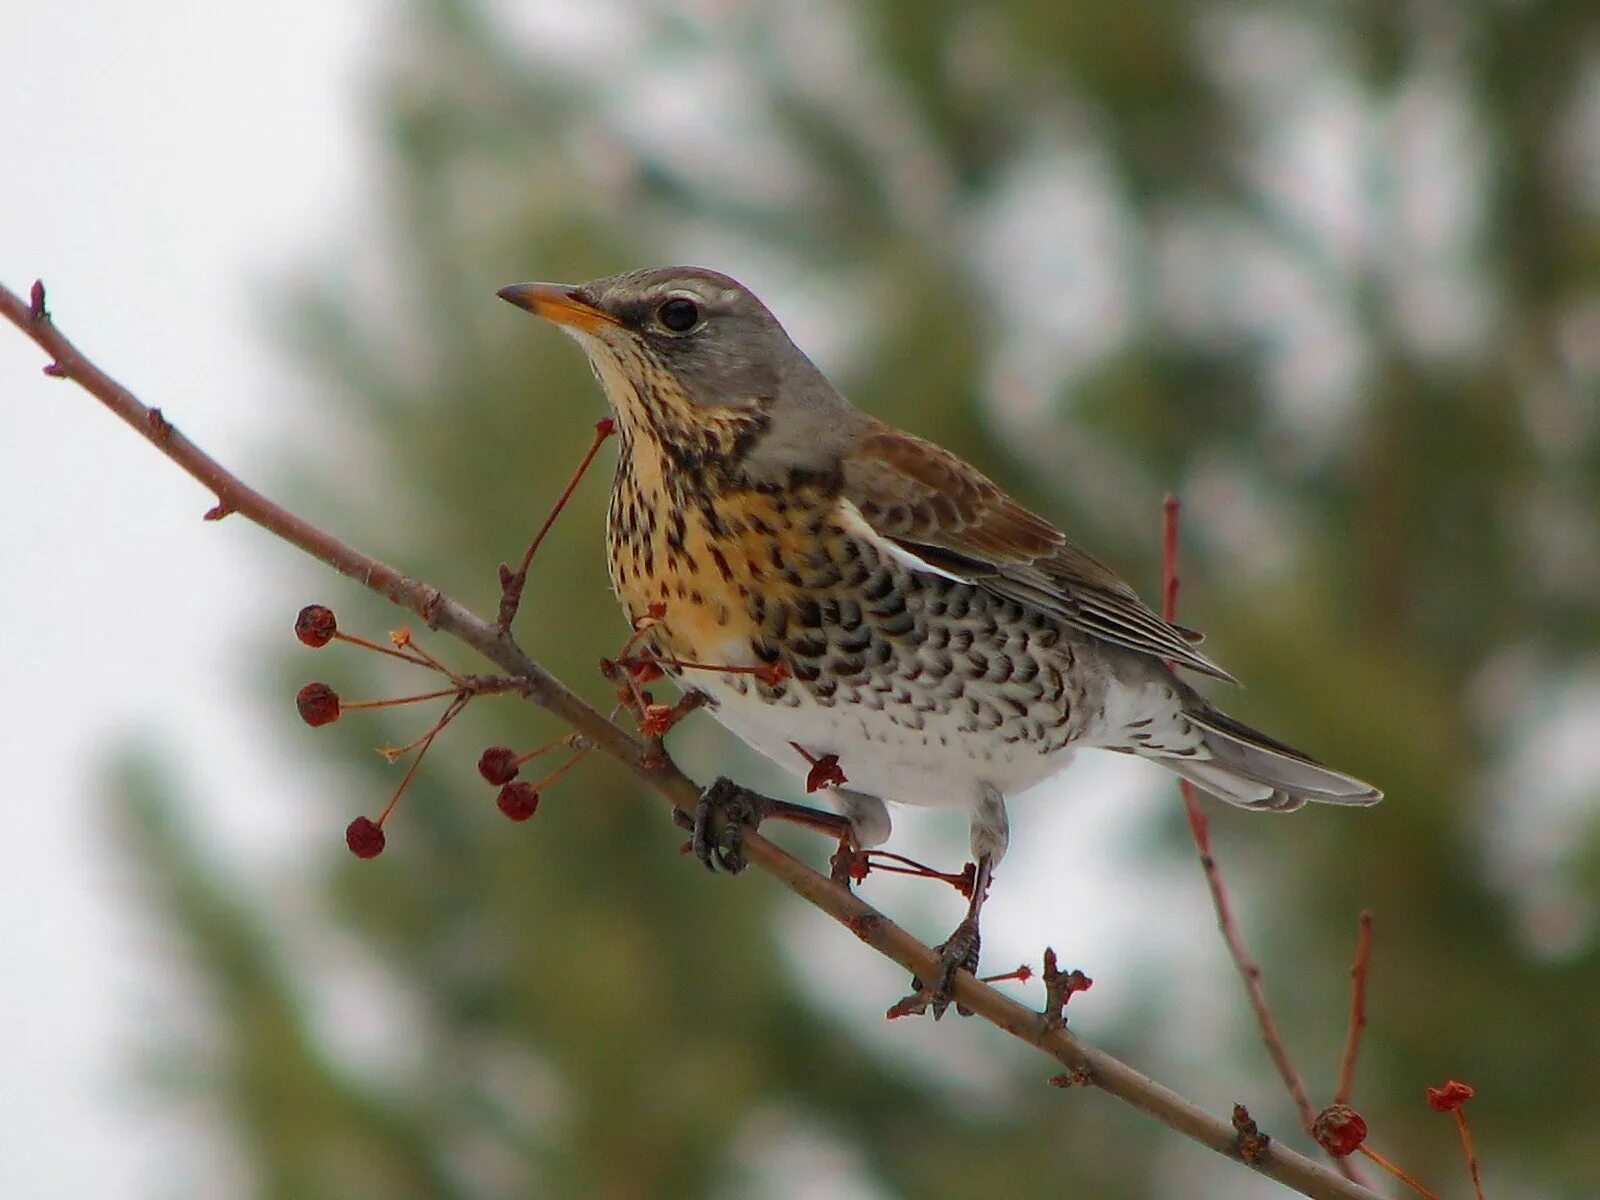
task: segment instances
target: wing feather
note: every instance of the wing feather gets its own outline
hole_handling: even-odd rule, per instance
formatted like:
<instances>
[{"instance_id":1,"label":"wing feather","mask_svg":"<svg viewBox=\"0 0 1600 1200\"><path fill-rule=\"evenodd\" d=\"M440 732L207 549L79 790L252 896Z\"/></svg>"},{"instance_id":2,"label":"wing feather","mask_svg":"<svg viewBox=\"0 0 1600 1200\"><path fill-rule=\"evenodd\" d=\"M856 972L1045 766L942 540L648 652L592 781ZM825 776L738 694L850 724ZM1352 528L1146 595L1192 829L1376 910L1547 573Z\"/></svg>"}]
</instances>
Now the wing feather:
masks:
<instances>
[{"instance_id":1,"label":"wing feather","mask_svg":"<svg viewBox=\"0 0 1600 1200\"><path fill-rule=\"evenodd\" d=\"M1053 614L1087 634L1232 682L1227 672L1193 648L1202 636L1189 629L1166 622L1108 567L1069 540L1051 524L1019 504L979 471L936 445L880 424L843 464L843 495L873 532L936 573L967 581L994 593Z\"/></svg>"}]
</instances>

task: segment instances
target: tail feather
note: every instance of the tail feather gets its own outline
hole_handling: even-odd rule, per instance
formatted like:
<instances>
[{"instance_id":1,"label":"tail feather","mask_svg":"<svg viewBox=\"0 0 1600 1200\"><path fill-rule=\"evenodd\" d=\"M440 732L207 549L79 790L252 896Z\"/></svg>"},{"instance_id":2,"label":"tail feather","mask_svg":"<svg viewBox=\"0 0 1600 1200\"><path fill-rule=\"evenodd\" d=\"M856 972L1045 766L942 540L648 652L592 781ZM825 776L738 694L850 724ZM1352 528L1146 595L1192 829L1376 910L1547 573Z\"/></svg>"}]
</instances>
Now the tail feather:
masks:
<instances>
[{"instance_id":1,"label":"tail feather","mask_svg":"<svg viewBox=\"0 0 1600 1200\"><path fill-rule=\"evenodd\" d=\"M1255 730L1208 706L1201 711L1189 710L1185 715L1199 728L1208 758L1165 758L1162 762L1192 783L1226 801L1242 807L1289 812L1311 802L1363 807L1382 800L1382 792L1361 780L1321 765L1298 751Z\"/></svg>"}]
</instances>

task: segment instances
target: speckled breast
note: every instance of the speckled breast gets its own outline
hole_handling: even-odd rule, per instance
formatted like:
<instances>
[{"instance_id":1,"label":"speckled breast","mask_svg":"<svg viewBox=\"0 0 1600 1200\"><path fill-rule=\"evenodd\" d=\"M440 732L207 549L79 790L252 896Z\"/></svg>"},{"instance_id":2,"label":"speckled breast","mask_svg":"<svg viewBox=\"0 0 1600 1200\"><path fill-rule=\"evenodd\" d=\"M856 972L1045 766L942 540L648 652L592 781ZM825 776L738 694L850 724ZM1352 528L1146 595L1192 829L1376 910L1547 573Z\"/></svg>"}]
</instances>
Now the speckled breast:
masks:
<instances>
[{"instance_id":1,"label":"speckled breast","mask_svg":"<svg viewBox=\"0 0 1600 1200\"><path fill-rule=\"evenodd\" d=\"M722 722L779 762L796 759L789 742L798 742L814 754L838 753L855 787L865 782L864 749L884 771L938 772L954 762L994 763L994 774L1021 786L1050 772L1041 761L1066 747L1081 725L1083 673L1074 671L1076 641L1051 617L968 584L913 570L886 548L852 532L824 483L773 490L721 486L627 464L619 472L608 520L609 563L616 592L636 620L658 602L667 608L653 639L660 653L694 662L738 666L782 661L791 678L771 687L748 675L693 671L682 681L714 696ZM888 786L875 792L897 799Z\"/></svg>"}]
</instances>

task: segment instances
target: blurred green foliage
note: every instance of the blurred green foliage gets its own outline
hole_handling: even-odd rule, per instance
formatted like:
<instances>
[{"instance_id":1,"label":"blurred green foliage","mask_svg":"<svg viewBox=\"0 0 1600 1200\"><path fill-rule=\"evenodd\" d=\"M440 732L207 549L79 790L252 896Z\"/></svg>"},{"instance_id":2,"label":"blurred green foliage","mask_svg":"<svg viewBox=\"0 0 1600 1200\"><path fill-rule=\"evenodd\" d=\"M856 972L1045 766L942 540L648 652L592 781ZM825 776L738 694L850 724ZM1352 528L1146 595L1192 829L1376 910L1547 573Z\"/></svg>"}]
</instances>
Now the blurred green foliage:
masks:
<instances>
[{"instance_id":1,"label":"blurred green foliage","mask_svg":"<svg viewBox=\"0 0 1600 1200\"><path fill-rule=\"evenodd\" d=\"M1390 801L1357 820L1258 821L1219 812L1217 836L1287 1032L1320 1096L1339 1042L1355 911L1380 914L1370 1033L1356 1097L1386 1150L1463 1195L1454 1136L1421 1102L1424 1084L1470 1078L1482 1155L1503 1196L1594 1195L1600 995L1594 780L1544 856L1512 860L1504 823L1539 809L1570 765L1525 755L1549 700L1596 672L1600 386L1600 8L1573 2L1466 5L1027 2L586 6L543 18L461 0L413 0L395 20L384 94L381 268L324 269L294 306L300 347L325 368L328 406L360 436L369 470L298 480L338 502L343 534L490 613L496 563L513 555L585 446L601 402L577 352L492 299L493 287L524 277L580 279L682 258L734 269L761 289L860 404L970 456L1152 590L1159 494L1170 486L1188 498L1186 615L1248 686L1233 709L1387 788ZM1162 1127L1096 1096L1046 1090L1047 1066L943 1025L932 1045L989 1060L1003 1087L907 1064L796 978L793 913L768 881L711 879L679 857L665 814L611 766L595 762L551 794L530 826L508 827L466 761L491 741L527 747L555 731L538 713L510 703L478 705L434 755L378 863L331 858L317 903L408 1014L387 1070L354 1067L333 1051L268 917L235 897L149 780L133 788L131 843L211 1002L218 1044L188 1070L234 1135L253 1194L274 1198L815 1196L1189 1195L1213 1162ZM540 556L523 613L525 642L564 677L600 696L593 664L622 637L598 549L604 488L588 486ZM1157 975L1152 986L1223 997L1237 1012L1223 1042L1197 1024L1185 1061L1139 1011L1086 1031L1218 1109L1245 1098L1272 1128L1291 1123L1232 982ZM367 748L413 735L407 719L367 715L316 740L371 810L393 781ZM770 782L748 754L701 726L677 735L686 762ZM1191 872L1178 810L1135 869ZM348 654L328 668L348 693L382 694L389 674ZM392 615L344 593L340 618L376 631ZM1222 1164L1230 1195L1258 1185Z\"/></svg>"}]
</instances>

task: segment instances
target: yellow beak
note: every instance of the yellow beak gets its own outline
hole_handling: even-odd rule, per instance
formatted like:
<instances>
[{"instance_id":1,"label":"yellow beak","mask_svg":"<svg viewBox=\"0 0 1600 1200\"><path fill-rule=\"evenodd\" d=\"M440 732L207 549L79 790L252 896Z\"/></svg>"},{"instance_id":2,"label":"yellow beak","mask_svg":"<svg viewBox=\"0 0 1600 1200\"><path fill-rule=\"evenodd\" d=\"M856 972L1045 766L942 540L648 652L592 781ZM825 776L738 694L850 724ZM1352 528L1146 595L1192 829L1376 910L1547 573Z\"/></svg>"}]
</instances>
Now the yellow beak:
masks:
<instances>
[{"instance_id":1,"label":"yellow beak","mask_svg":"<svg viewBox=\"0 0 1600 1200\"><path fill-rule=\"evenodd\" d=\"M495 292L499 297L517 306L559 325L571 327L583 332L593 333L603 326L619 327L620 323L610 314L578 298L576 289L565 285L533 282L506 286Z\"/></svg>"}]
</instances>

